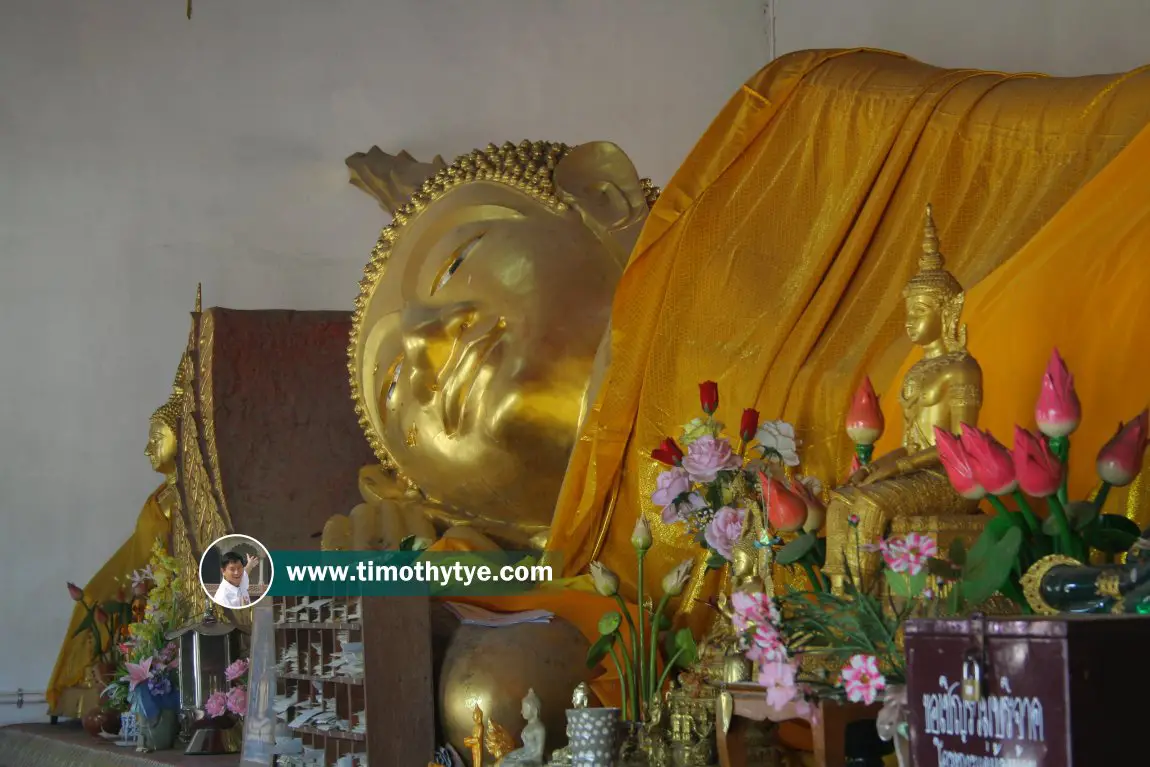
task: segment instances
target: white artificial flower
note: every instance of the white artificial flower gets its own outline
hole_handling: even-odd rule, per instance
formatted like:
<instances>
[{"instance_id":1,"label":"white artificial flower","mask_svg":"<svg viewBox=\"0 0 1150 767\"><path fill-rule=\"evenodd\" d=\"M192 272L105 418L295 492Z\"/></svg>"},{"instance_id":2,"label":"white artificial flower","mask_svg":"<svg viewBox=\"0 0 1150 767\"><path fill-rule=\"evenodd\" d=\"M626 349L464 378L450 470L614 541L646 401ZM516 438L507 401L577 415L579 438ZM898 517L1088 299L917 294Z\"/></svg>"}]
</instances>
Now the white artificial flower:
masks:
<instances>
[{"instance_id":1,"label":"white artificial flower","mask_svg":"<svg viewBox=\"0 0 1150 767\"><path fill-rule=\"evenodd\" d=\"M756 434L758 444L777 455L768 454L771 460L780 460L787 466L796 466L800 463L797 451L797 444L794 428L790 423L780 420L762 422Z\"/></svg>"}]
</instances>

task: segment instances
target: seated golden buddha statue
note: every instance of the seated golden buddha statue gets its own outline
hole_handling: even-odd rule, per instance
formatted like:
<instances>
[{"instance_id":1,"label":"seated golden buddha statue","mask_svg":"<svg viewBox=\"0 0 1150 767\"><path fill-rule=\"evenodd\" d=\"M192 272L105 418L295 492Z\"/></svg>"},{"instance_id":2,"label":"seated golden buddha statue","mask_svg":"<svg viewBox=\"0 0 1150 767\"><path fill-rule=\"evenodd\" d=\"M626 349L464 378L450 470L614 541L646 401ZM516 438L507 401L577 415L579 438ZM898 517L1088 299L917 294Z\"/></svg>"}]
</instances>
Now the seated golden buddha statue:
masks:
<instances>
[{"instance_id":1,"label":"seated golden buddha statue","mask_svg":"<svg viewBox=\"0 0 1150 767\"><path fill-rule=\"evenodd\" d=\"M878 552L860 551L858 544L871 544L890 533L896 519L977 515L977 502L964 499L952 488L941 465L934 442L935 426L958 434L962 424L976 425L982 400L982 372L976 360L967 353L965 326L960 322L965 293L956 279L946 270L929 204L919 270L905 287L906 332L913 343L923 349L923 357L909 369L902 382L900 401L903 417L903 446L860 468L845 486L834 491L827 515L827 550L825 571L835 589L841 589L848 570L857 583L874 575L880 561ZM858 516L857 535L850 523L852 514Z\"/></svg>"},{"instance_id":2,"label":"seated golden buddha statue","mask_svg":"<svg viewBox=\"0 0 1150 767\"><path fill-rule=\"evenodd\" d=\"M148 565L155 540L160 537L166 540L174 524L183 527L176 487L176 436L182 411L182 375L178 375L171 397L151 415L149 422L148 440L144 451L153 469L164 476L164 481L146 500L137 519L133 534L83 587L84 599L90 603L117 599L121 592L130 589L130 575ZM46 697L50 714L70 716L86 713L97 704L99 695L108 679L95 679L92 686L82 687L94 662L89 632L75 633L87 612L77 602L46 691ZM185 360L181 365L181 373L185 367Z\"/></svg>"}]
</instances>

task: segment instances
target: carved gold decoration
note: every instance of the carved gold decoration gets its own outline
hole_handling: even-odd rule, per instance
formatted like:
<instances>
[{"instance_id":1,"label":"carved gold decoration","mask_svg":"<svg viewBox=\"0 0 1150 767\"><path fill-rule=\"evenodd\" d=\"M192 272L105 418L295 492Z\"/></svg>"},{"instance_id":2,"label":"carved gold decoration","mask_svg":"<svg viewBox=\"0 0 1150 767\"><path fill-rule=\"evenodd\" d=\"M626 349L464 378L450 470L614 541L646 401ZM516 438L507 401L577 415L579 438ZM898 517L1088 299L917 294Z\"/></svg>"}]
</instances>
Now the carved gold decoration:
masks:
<instances>
[{"instance_id":1,"label":"carved gold decoration","mask_svg":"<svg viewBox=\"0 0 1150 767\"><path fill-rule=\"evenodd\" d=\"M391 157L376 148L348 159L352 183L371 194L394 217L381 233L359 286L348 352L352 395L360 424L381 465L455 515L452 524L513 525L529 539L544 539L581 418L585 414L596 357L607 325L614 288L658 190L640 178L623 152L611 143L596 142L573 147L558 143L525 141L478 149L445 166L438 160L422 166L406 153Z\"/></svg>"},{"instance_id":2,"label":"carved gold decoration","mask_svg":"<svg viewBox=\"0 0 1150 767\"><path fill-rule=\"evenodd\" d=\"M497 766L504 757L516 749L516 741L514 736L505 728L489 717L484 738L484 743L486 751L495 758Z\"/></svg>"},{"instance_id":3,"label":"carved gold decoration","mask_svg":"<svg viewBox=\"0 0 1150 767\"><path fill-rule=\"evenodd\" d=\"M858 544L869 544L888 534L893 519L922 516L948 517L978 515L977 502L962 498L953 490L940 464L934 442L936 427L958 434L963 424L976 425L982 401L982 371L966 348L966 329L960 319L965 297L960 283L946 270L931 209L927 206L919 270L908 282L903 292L906 303L906 329L911 342L923 348L923 356L905 375L900 396L903 418L903 446L861 469L846 486L833 491L827 517L827 555L824 573L830 577L832 587L841 594L846 573L865 583L873 580L881 560L876 552L860 551ZM858 515L857 529L849 521L851 514Z\"/></svg>"},{"instance_id":4,"label":"carved gold decoration","mask_svg":"<svg viewBox=\"0 0 1150 767\"><path fill-rule=\"evenodd\" d=\"M1098 595L1109 598L1121 601L1123 598L1120 588L1121 577L1118 570L1104 570L1098 576L1095 583L1095 588Z\"/></svg>"},{"instance_id":5,"label":"carved gold decoration","mask_svg":"<svg viewBox=\"0 0 1150 767\"><path fill-rule=\"evenodd\" d=\"M216 438L213 364L215 323L213 314L200 314L199 362L199 412L202 425L207 467L210 476L216 478L213 489L219 515L224 529L228 531L234 530L231 517L226 505L226 497L217 483L221 473Z\"/></svg>"},{"instance_id":6,"label":"carved gold decoration","mask_svg":"<svg viewBox=\"0 0 1150 767\"><path fill-rule=\"evenodd\" d=\"M1025 599L1031 608L1040 615L1059 615L1059 610L1048 603L1041 594L1042 581L1051 570L1061 566L1082 566L1079 561L1067 556L1054 554L1042 558L1029 568L1022 578L1021 583Z\"/></svg>"}]
</instances>

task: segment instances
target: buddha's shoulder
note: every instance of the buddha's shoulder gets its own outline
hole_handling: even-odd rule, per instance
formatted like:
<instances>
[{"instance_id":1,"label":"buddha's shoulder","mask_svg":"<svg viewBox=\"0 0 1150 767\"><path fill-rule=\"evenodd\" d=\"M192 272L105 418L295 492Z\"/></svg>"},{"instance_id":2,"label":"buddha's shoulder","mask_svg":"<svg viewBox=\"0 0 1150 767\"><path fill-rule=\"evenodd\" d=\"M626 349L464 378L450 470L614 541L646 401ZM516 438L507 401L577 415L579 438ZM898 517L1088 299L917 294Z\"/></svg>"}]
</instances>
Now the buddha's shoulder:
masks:
<instances>
[{"instance_id":1,"label":"buddha's shoulder","mask_svg":"<svg viewBox=\"0 0 1150 767\"><path fill-rule=\"evenodd\" d=\"M945 368L948 373L955 375L981 375L981 367L976 358L964 350L949 353L942 359L946 360Z\"/></svg>"}]
</instances>

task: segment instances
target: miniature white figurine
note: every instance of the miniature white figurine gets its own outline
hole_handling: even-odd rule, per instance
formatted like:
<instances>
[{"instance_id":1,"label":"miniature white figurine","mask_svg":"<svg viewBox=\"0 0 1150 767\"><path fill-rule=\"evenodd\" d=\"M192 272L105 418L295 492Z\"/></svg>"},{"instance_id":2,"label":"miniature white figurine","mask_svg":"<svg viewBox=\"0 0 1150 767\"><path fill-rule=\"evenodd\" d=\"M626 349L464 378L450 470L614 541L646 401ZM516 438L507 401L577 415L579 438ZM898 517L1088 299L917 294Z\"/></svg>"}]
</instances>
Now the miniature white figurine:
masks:
<instances>
[{"instance_id":1,"label":"miniature white figurine","mask_svg":"<svg viewBox=\"0 0 1150 767\"><path fill-rule=\"evenodd\" d=\"M521 734L522 747L509 753L498 763L502 766L539 767L543 764L545 739L546 734L544 726L539 718L540 714L541 702L532 688L522 700L521 714L527 722Z\"/></svg>"}]
</instances>

